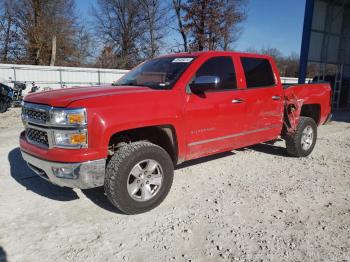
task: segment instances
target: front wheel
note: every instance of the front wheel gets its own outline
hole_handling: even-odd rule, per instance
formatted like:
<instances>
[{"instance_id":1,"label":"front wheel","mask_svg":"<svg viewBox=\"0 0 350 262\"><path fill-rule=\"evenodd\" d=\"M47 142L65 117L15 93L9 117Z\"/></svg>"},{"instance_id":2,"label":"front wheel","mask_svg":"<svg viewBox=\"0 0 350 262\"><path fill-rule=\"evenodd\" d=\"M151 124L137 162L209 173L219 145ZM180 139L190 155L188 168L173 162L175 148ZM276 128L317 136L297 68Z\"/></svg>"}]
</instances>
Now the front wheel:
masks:
<instances>
[{"instance_id":1,"label":"front wheel","mask_svg":"<svg viewBox=\"0 0 350 262\"><path fill-rule=\"evenodd\" d=\"M106 168L105 189L107 196L111 203L126 214L133 214L142 213L152 209L159 205L167 195L171 187L173 179L173 163L168 153L162 148L154 144L147 142L135 142L126 145L117 150L108 163Z\"/></svg>"},{"instance_id":2,"label":"front wheel","mask_svg":"<svg viewBox=\"0 0 350 262\"><path fill-rule=\"evenodd\" d=\"M288 154L292 156L299 157L305 157L309 155L313 150L315 146L317 138L317 126L315 122L312 118L306 117L300 117L298 125L294 133L286 137L286 145Z\"/></svg>"}]
</instances>

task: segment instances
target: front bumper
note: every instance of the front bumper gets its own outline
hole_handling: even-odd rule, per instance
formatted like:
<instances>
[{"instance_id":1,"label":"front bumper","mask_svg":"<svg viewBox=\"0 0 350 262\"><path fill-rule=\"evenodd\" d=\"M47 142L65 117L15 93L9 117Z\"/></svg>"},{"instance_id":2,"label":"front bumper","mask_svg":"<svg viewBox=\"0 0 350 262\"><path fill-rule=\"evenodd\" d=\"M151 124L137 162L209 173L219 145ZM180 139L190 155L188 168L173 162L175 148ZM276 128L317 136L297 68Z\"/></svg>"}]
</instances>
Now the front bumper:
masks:
<instances>
[{"instance_id":1,"label":"front bumper","mask_svg":"<svg viewBox=\"0 0 350 262\"><path fill-rule=\"evenodd\" d=\"M57 185L62 186L73 188L87 189L102 186L104 185L106 159L102 159L91 161L76 163L64 163L48 161L35 157L21 150L22 156L32 170L41 177ZM61 178L56 176L53 171L53 168L72 168L74 171L74 178Z\"/></svg>"}]
</instances>

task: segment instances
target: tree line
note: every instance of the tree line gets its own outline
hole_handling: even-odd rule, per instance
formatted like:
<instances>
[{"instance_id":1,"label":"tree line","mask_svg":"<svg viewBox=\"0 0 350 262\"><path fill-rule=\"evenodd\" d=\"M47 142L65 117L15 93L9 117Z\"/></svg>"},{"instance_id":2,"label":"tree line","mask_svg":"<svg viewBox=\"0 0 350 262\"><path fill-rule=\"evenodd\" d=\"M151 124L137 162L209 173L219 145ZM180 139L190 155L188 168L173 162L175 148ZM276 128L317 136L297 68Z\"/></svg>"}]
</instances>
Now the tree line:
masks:
<instances>
[{"instance_id":1,"label":"tree line","mask_svg":"<svg viewBox=\"0 0 350 262\"><path fill-rule=\"evenodd\" d=\"M242 23L247 17L246 10L247 0L97 0L91 10L88 22L80 17L74 0L2 0L0 14L0 62L40 65L73 66L111 68L122 68L129 69L146 59L152 58L162 53L213 50L232 50L241 33ZM292 64L297 63L297 56L293 55L287 58L278 53L278 59L281 71L293 75L295 70ZM287 61L290 64L287 69L281 64ZM272 50L260 50L266 52Z\"/></svg>"},{"instance_id":2,"label":"tree line","mask_svg":"<svg viewBox=\"0 0 350 262\"><path fill-rule=\"evenodd\" d=\"M15 63L41 65L70 65L75 66L84 64L90 55L91 37L86 29L84 25L80 24L77 18L74 0L4 0L1 2L0 31L0 60L4 63Z\"/></svg>"},{"instance_id":3,"label":"tree line","mask_svg":"<svg viewBox=\"0 0 350 262\"><path fill-rule=\"evenodd\" d=\"M187 51L216 50L226 50L230 49L239 36L242 21L246 18L245 8L247 0L129 0L97 0L95 5L91 9L89 20L94 22L88 23L80 18L74 0L2 0L0 14L0 63L14 63L42 65L77 66L95 66L107 68L130 68L142 61L156 56L161 53Z\"/></svg>"},{"instance_id":4,"label":"tree line","mask_svg":"<svg viewBox=\"0 0 350 262\"><path fill-rule=\"evenodd\" d=\"M287 56L283 55L278 49L269 47L264 47L258 50L254 48L251 47L246 50L246 52L253 53L263 54L268 55L274 58L275 61L281 75L281 76L290 77L298 77L299 73L299 56L298 54L294 52ZM315 73L311 70L309 70L311 74L307 77L309 77Z\"/></svg>"}]
</instances>

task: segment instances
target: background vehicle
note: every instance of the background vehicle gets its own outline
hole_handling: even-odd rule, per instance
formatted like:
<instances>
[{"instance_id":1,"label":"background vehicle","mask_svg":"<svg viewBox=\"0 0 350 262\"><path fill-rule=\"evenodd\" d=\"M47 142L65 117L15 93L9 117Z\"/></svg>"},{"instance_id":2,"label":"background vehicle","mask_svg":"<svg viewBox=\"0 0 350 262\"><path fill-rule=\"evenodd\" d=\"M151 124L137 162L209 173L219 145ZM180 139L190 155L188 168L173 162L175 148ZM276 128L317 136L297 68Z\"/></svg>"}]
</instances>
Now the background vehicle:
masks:
<instances>
[{"instance_id":1,"label":"background vehicle","mask_svg":"<svg viewBox=\"0 0 350 262\"><path fill-rule=\"evenodd\" d=\"M32 82L31 91L30 89L29 93L33 93L37 92L40 88L41 87L37 86L35 82Z\"/></svg>"},{"instance_id":2,"label":"background vehicle","mask_svg":"<svg viewBox=\"0 0 350 262\"><path fill-rule=\"evenodd\" d=\"M1 83L0 84L0 113L2 113L6 112L9 107L11 107L12 102L13 90L12 88L8 86Z\"/></svg>"},{"instance_id":3,"label":"background vehicle","mask_svg":"<svg viewBox=\"0 0 350 262\"><path fill-rule=\"evenodd\" d=\"M23 92L26 88L26 84L27 83L23 82L14 81L13 83L14 85L13 90L13 94L12 98L13 102L13 106L20 106L22 102L23 98Z\"/></svg>"},{"instance_id":4,"label":"background vehicle","mask_svg":"<svg viewBox=\"0 0 350 262\"><path fill-rule=\"evenodd\" d=\"M23 157L38 175L58 185L81 188L103 186L110 202L124 212L130 214L145 212L159 205L169 192L172 183L174 166L184 161L272 140L281 137L285 139L288 153L293 156L302 157L309 155L315 146L317 135L317 126L325 123L330 116L331 110L331 90L328 83L282 86L276 65L271 57L262 55L226 52L200 52L169 55L148 61L135 68L118 81L115 86L97 87L78 87L33 94L26 96L22 112L25 130L20 137L20 144Z\"/></svg>"}]
</instances>

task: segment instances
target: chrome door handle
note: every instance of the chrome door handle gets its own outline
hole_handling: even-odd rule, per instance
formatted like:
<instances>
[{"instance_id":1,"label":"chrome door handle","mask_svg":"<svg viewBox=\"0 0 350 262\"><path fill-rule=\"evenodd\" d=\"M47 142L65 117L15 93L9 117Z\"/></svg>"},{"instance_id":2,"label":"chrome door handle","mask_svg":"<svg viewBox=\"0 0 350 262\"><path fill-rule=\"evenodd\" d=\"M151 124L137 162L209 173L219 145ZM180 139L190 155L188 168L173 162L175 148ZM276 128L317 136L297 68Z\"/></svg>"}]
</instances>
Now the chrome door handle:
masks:
<instances>
[{"instance_id":1,"label":"chrome door handle","mask_svg":"<svg viewBox=\"0 0 350 262\"><path fill-rule=\"evenodd\" d=\"M281 96L272 96L272 100L280 100L281 98Z\"/></svg>"},{"instance_id":2,"label":"chrome door handle","mask_svg":"<svg viewBox=\"0 0 350 262\"><path fill-rule=\"evenodd\" d=\"M242 99L233 99L232 102L234 104L242 103L245 101Z\"/></svg>"}]
</instances>

